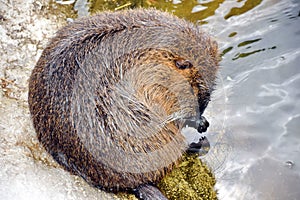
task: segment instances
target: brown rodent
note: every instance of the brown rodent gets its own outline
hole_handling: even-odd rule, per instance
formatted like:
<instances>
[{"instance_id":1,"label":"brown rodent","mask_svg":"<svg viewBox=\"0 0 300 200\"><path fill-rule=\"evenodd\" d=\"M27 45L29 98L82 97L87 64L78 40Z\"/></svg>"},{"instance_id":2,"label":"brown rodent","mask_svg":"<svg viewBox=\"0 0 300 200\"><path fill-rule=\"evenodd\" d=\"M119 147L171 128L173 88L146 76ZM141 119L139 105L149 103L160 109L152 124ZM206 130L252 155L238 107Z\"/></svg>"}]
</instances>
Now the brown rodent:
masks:
<instances>
[{"instance_id":1,"label":"brown rodent","mask_svg":"<svg viewBox=\"0 0 300 200\"><path fill-rule=\"evenodd\" d=\"M155 10L138 9L116 12L106 12L76 21L61 29L51 41L42 54L30 77L29 86L29 105L35 129L39 140L56 161L67 170L84 178L88 183L108 191L132 190L145 184L158 182L178 161L187 147L184 137L180 134L184 119L194 117L200 118L210 99L218 67L218 57L217 44L206 34L193 24L166 13Z\"/></svg>"}]
</instances>

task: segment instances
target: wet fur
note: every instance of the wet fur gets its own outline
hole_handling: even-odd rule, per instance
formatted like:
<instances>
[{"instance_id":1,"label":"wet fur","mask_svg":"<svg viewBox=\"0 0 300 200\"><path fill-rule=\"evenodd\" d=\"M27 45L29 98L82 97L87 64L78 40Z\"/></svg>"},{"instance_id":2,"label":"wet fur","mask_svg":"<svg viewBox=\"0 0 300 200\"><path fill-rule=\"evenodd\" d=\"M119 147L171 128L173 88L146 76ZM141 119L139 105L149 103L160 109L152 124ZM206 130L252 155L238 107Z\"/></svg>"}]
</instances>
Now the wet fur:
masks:
<instances>
[{"instance_id":1,"label":"wet fur","mask_svg":"<svg viewBox=\"0 0 300 200\"><path fill-rule=\"evenodd\" d=\"M87 18L81 19L61 29L43 52L30 78L29 89L29 104L34 126L40 141L46 149L66 170L83 177L86 181L95 186L109 191L130 190L146 183L156 183L174 166L186 149L186 144L180 130L182 125L180 119L201 114L208 103L214 84L218 63L217 45L208 35L204 33L196 26L172 15L154 10L138 10L115 12L106 12ZM175 66L175 61L181 59L188 60L194 65L190 68L182 70Z\"/></svg>"}]
</instances>

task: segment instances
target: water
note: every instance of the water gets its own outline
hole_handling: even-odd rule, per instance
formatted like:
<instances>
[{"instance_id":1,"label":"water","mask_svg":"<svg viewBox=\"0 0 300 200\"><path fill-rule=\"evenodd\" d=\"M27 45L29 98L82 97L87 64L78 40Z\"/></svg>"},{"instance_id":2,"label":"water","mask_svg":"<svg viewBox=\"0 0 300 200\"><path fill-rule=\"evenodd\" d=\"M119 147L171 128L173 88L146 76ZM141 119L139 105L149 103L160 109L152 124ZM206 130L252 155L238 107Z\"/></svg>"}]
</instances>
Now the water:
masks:
<instances>
[{"instance_id":1,"label":"water","mask_svg":"<svg viewBox=\"0 0 300 200\"><path fill-rule=\"evenodd\" d=\"M225 108L226 112L225 131L223 138L231 138L227 141L232 146L226 154L226 159L222 164L221 170L217 171L219 195L220 199L300 199L299 187L300 183L300 135L299 131L300 125L300 105L299 101L300 71L299 67L300 59L300 20L299 15L300 1L278 1L264 0L256 7L244 13L224 19L229 10L236 6L240 7L245 1L239 3L232 1L227 1L222 4L213 16L209 18L204 26L211 30L220 43L220 47L224 52L221 64L221 76L223 80L223 87L226 92ZM218 119L223 116L213 116ZM212 104L211 109L215 109Z\"/></svg>"}]
</instances>

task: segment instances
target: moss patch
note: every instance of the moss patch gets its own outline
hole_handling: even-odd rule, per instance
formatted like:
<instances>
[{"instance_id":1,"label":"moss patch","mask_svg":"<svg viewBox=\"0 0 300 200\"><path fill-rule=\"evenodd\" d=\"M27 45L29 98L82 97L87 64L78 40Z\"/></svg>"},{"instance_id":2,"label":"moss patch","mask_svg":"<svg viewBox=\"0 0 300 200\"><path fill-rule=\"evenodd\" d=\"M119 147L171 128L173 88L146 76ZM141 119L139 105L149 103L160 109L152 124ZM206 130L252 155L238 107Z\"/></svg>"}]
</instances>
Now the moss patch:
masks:
<instances>
[{"instance_id":1,"label":"moss patch","mask_svg":"<svg viewBox=\"0 0 300 200\"><path fill-rule=\"evenodd\" d=\"M216 181L214 175L204 163L202 163L197 154L190 154L184 156L182 161L171 173L164 177L162 181L158 185L159 189L165 194L167 198L171 200L175 199L196 200L217 200L217 193L214 187Z\"/></svg>"}]
</instances>

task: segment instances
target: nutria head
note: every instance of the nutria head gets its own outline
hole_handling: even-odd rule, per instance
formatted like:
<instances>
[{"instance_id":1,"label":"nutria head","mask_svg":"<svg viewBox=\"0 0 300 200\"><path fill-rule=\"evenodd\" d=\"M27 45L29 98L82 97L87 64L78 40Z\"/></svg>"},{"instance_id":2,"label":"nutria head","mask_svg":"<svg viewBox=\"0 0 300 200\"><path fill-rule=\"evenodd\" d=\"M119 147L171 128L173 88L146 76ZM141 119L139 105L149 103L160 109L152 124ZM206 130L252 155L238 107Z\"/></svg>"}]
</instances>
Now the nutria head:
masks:
<instances>
[{"instance_id":1,"label":"nutria head","mask_svg":"<svg viewBox=\"0 0 300 200\"><path fill-rule=\"evenodd\" d=\"M66 169L81 176L88 182L98 187L113 191L131 189L146 183L159 181L176 163L186 149L186 142L180 132L184 119L196 116L200 118L209 101L218 67L217 45L208 35L202 32L197 26L169 14L154 10L139 9L112 13L107 12L77 21L61 29L46 48L31 75L29 86L29 103L34 125L40 141L51 155Z\"/></svg>"}]
</instances>

